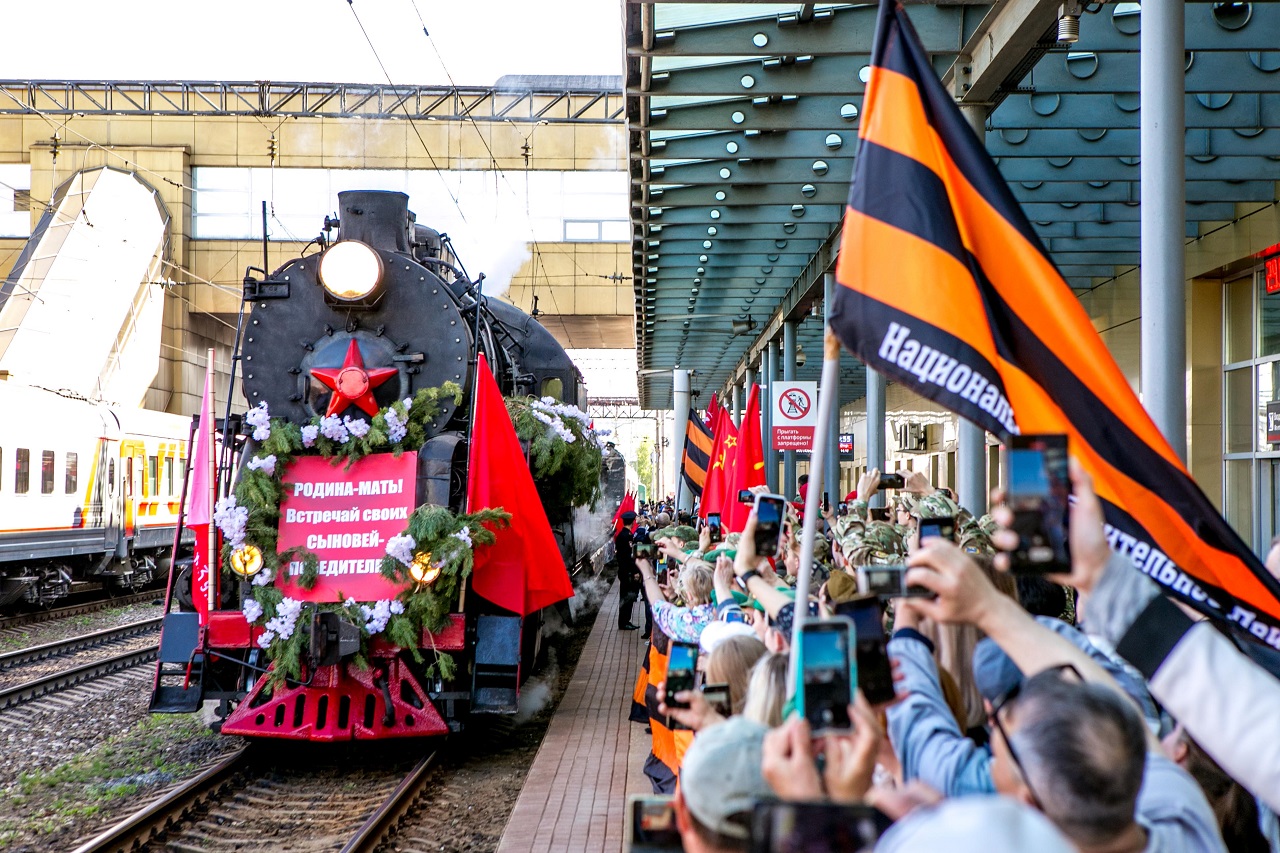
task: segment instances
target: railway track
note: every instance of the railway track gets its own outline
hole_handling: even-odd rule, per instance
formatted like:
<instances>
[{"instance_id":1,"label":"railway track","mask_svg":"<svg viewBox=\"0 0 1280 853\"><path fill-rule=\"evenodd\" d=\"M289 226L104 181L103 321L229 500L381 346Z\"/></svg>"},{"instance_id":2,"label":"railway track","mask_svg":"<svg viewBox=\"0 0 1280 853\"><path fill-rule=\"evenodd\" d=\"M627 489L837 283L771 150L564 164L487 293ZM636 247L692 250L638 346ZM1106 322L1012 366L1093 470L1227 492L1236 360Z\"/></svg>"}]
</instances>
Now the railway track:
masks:
<instances>
[{"instance_id":1,"label":"railway track","mask_svg":"<svg viewBox=\"0 0 1280 853\"><path fill-rule=\"evenodd\" d=\"M344 763L327 764L304 760L287 769L261 757L251 747L232 754L75 849L75 853L127 853L141 849L173 851L177 853L207 853L276 847L293 851L339 850L343 853L372 853L391 835L422 793L438 753L433 751L405 770L373 770Z\"/></svg>"},{"instance_id":2,"label":"railway track","mask_svg":"<svg viewBox=\"0 0 1280 853\"><path fill-rule=\"evenodd\" d=\"M136 647L138 640L159 631L161 619L155 618L74 637L0 655L0 677L9 682L20 667L32 667L38 671L32 678L0 687L0 711L6 711L45 696L153 661L157 655L158 643L150 641L140 648ZM67 668L54 667L52 671L45 671L60 658L78 656L87 651L104 650L120 645L129 646L108 656L79 662Z\"/></svg>"},{"instance_id":3,"label":"railway track","mask_svg":"<svg viewBox=\"0 0 1280 853\"><path fill-rule=\"evenodd\" d=\"M104 659L84 664L21 683L12 687L0 689L0 712L49 694L155 660L158 648L157 644L142 649L123 652Z\"/></svg>"},{"instance_id":4,"label":"railway track","mask_svg":"<svg viewBox=\"0 0 1280 853\"><path fill-rule=\"evenodd\" d=\"M0 654L0 673L22 665L65 656L89 649L98 648L120 643L120 641L158 631L163 620L158 617L153 619L142 620L125 625L106 629L11 652Z\"/></svg>"},{"instance_id":5,"label":"railway track","mask_svg":"<svg viewBox=\"0 0 1280 853\"><path fill-rule=\"evenodd\" d=\"M60 608L0 617L0 633L8 633L30 625L99 612L103 610L118 608L164 598L164 589L147 591L119 597L94 600Z\"/></svg>"}]
</instances>

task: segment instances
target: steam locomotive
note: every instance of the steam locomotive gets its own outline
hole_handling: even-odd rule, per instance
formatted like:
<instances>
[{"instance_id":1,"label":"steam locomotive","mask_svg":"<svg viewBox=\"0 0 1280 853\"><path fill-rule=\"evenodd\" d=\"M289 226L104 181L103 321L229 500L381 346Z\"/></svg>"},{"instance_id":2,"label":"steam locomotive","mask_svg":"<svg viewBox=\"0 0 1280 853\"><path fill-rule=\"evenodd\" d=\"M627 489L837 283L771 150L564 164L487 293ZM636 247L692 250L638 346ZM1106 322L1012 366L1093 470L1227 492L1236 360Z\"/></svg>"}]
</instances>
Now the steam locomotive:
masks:
<instances>
[{"instance_id":1,"label":"steam locomotive","mask_svg":"<svg viewBox=\"0 0 1280 853\"><path fill-rule=\"evenodd\" d=\"M471 281L445 235L418 223L403 192L355 191L340 193L338 219L326 218L320 253L296 258L260 278L245 274L242 364L244 396L252 408L265 403L272 416L300 426L319 418L359 417L450 382L462 388L460 397L440 396L408 483L415 507L436 506L460 513L467 499L466 471L475 361L483 353L504 396L534 397L587 408L584 380L563 348L533 317L508 304L483 297L479 281ZM354 659L360 629L333 612L302 615L297 630L303 634L301 674L269 689L262 631L239 608L252 591L248 581L225 583L209 613L173 612L166 615L151 706L152 712L187 712L210 700L218 701L218 727L227 734L314 741L363 740L443 734L462 729L474 714L516 712L518 693L539 654L541 614L515 615L462 588L444 629L423 636L414 650L374 636L359 661ZM597 507L545 506L565 564L573 574L597 566L607 542L611 505ZM625 469L620 453L608 446L601 471L603 493L616 493ZM237 447L241 477L256 444L251 436ZM333 525L315 524L316 541L335 539ZM455 663L445 669L431 664L444 653Z\"/></svg>"}]
</instances>

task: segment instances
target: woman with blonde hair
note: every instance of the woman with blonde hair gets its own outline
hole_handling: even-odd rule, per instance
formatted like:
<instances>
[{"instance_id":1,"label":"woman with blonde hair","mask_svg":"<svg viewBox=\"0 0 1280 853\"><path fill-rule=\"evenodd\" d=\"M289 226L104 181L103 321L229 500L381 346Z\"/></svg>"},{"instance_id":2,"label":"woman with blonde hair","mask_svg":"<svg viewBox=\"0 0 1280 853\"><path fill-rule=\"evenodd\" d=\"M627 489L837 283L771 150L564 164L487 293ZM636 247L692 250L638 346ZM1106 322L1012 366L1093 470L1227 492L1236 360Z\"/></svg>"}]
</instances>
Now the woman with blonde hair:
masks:
<instances>
[{"instance_id":1,"label":"woman with blonde hair","mask_svg":"<svg viewBox=\"0 0 1280 853\"><path fill-rule=\"evenodd\" d=\"M708 657L705 674L707 684L727 684L729 689L731 713L735 715L742 714L747 700L748 687L753 667L766 653L765 645L753 636L733 636L718 643Z\"/></svg>"},{"instance_id":2,"label":"woman with blonde hair","mask_svg":"<svg viewBox=\"0 0 1280 853\"><path fill-rule=\"evenodd\" d=\"M787 653L770 653L761 657L753 667L747 690L746 701L741 714L745 717L772 728L783 724L783 712L786 702L786 681L789 658Z\"/></svg>"}]
</instances>

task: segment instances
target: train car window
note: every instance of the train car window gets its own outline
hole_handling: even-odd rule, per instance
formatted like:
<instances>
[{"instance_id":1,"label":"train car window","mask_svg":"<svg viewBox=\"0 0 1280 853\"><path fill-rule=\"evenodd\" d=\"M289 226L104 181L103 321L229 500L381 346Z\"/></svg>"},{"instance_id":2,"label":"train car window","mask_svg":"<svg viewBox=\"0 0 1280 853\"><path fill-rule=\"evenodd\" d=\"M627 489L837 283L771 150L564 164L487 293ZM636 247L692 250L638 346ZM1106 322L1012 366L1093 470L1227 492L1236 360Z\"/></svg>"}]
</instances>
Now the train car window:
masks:
<instances>
[{"instance_id":1,"label":"train car window","mask_svg":"<svg viewBox=\"0 0 1280 853\"><path fill-rule=\"evenodd\" d=\"M41 494L52 494L54 490L55 451L42 451L41 460Z\"/></svg>"},{"instance_id":2,"label":"train car window","mask_svg":"<svg viewBox=\"0 0 1280 853\"><path fill-rule=\"evenodd\" d=\"M172 457L166 457L165 464L167 475L167 494L171 497L175 495L174 486L174 470L176 460Z\"/></svg>"},{"instance_id":3,"label":"train car window","mask_svg":"<svg viewBox=\"0 0 1280 853\"><path fill-rule=\"evenodd\" d=\"M110 459L108 467L108 483L110 487L114 488L115 484L115 480L116 464L115 459Z\"/></svg>"},{"instance_id":4,"label":"train car window","mask_svg":"<svg viewBox=\"0 0 1280 853\"><path fill-rule=\"evenodd\" d=\"M30 466L30 451L26 448L18 448L16 454L15 477L15 493L24 494L28 492L29 488Z\"/></svg>"},{"instance_id":5,"label":"train car window","mask_svg":"<svg viewBox=\"0 0 1280 853\"><path fill-rule=\"evenodd\" d=\"M78 486L78 454L74 452L67 452L66 457L65 488L65 494L76 494Z\"/></svg>"},{"instance_id":6,"label":"train car window","mask_svg":"<svg viewBox=\"0 0 1280 853\"><path fill-rule=\"evenodd\" d=\"M146 494L153 497L158 495L158 457L154 455L148 457L148 490Z\"/></svg>"},{"instance_id":7,"label":"train car window","mask_svg":"<svg viewBox=\"0 0 1280 853\"><path fill-rule=\"evenodd\" d=\"M562 379L558 377L543 379L541 391L541 396L549 396L558 401L563 402L563 394L564 392Z\"/></svg>"}]
</instances>

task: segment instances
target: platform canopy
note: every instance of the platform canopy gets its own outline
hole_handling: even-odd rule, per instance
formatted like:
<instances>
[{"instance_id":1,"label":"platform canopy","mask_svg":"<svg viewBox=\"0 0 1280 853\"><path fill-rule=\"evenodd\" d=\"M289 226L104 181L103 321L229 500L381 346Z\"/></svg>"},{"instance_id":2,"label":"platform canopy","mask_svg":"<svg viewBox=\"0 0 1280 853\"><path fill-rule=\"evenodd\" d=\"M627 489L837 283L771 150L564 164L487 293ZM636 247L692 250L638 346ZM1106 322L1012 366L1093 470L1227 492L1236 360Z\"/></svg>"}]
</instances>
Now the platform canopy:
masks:
<instances>
[{"instance_id":1,"label":"platform canopy","mask_svg":"<svg viewBox=\"0 0 1280 853\"><path fill-rule=\"evenodd\" d=\"M788 320L801 320L797 339L807 358L797 377L816 380L819 371L823 274L832 268L857 145L858 124L876 17L875 4L626 2L626 82L637 352L641 404L650 409L671 406L671 367L697 370L693 386L709 394L735 381ZM945 83L961 103L986 110L986 145L1069 283L1081 293L1139 264L1139 3L1094 4L1081 10L1078 42L1058 42L1059 0L1008 0L989 4L909 5L909 14ZM1190 241L1279 198L1280 156L1280 3L1186 3L1186 236ZM863 396L864 371L848 357L842 372L842 403Z\"/></svg>"}]
</instances>

